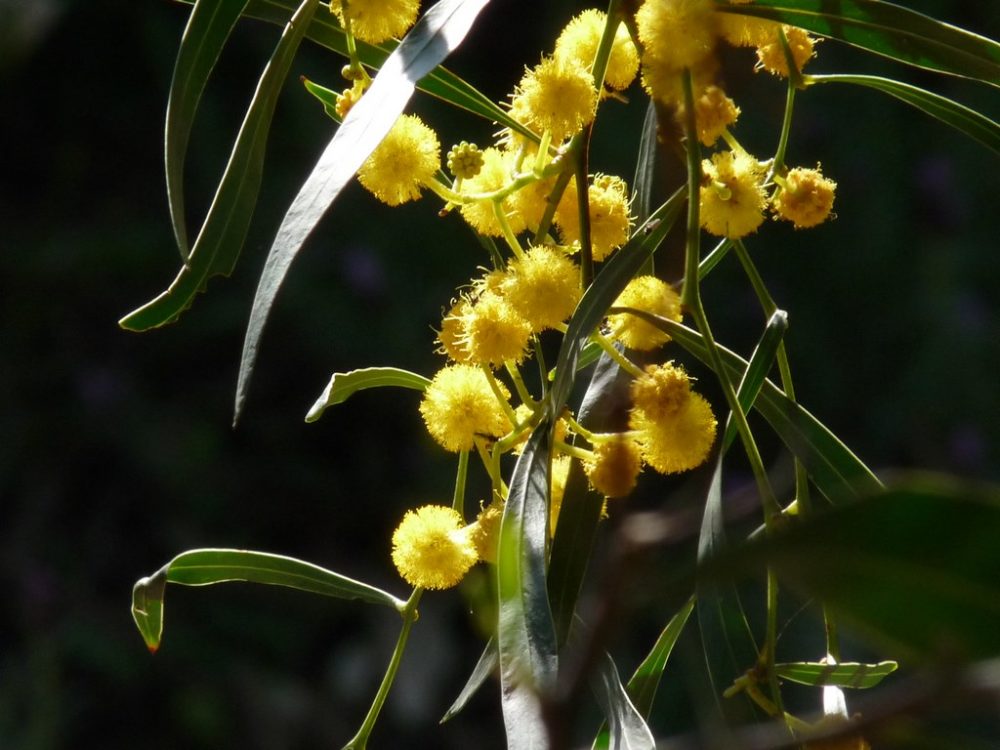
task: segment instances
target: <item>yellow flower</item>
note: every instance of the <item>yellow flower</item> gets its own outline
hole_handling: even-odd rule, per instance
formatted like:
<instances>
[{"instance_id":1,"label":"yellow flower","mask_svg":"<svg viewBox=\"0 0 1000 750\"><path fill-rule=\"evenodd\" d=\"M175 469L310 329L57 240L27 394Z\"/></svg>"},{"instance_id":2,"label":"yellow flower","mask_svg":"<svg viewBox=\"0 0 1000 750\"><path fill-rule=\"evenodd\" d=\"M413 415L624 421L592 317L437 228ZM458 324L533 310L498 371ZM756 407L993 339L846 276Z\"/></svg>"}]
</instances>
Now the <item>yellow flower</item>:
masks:
<instances>
[{"instance_id":1,"label":"yellow flower","mask_svg":"<svg viewBox=\"0 0 1000 750\"><path fill-rule=\"evenodd\" d=\"M771 20L738 14L719 12L717 16L718 29L720 34L729 44L739 47L756 47L767 43L772 40L780 24ZM741 0L742 4L747 4L751 0Z\"/></svg>"},{"instance_id":2,"label":"yellow flower","mask_svg":"<svg viewBox=\"0 0 1000 750\"><path fill-rule=\"evenodd\" d=\"M481 294L463 314L461 323L463 331L462 343L472 361L497 367L506 361L520 362L525 355L532 328L501 295L488 291Z\"/></svg>"},{"instance_id":3,"label":"yellow flower","mask_svg":"<svg viewBox=\"0 0 1000 750\"><path fill-rule=\"evenodd\" d=\"M831 214L835 196L836 182L823 176L819 169L794 168L790 170L784 179L784 185L777 193L773 201L773 207L778 216L792 222L797 229L812 227L824 222Z\"/></svg>"},{"instance_id":4,"label":"yellow flower","mask_svg":"<svg viewBox=\"0 0 1000 750\"><path fill-rule=\"evenodd\" d=\"M684 370L670 362L660 365L650 365L645 368L645 374L633 381L630 387L631 397L634 409L642 411L647 418L655 422L663 421L676 415L687 402L690 396L690 378Z\"/></svg>"},{"instance_id":5,"label":"yellow flower","mask_svg":"<svg viewBox=\"0 0 1000 750\"><path fill-rule=\"evenodd\" d=\"M787 61L780 40L776 33L771 35L770 41L758 45L757 52L758 59L757 70L764 69L773 74L782 77L787 77L789 73ZM782 26L796 67L800 72L806 63L815 55L814 47L816 41L804 30L798 27Z\"/></svg>"},{"instance_id":6,"label":"yellow flower","mask_svg":"<svg viewBox=\"0 0 1000 750\"><path fill-rule=\"evenodd\" d=\"M695 93L695 115L696 125L699 141L707 147L711 147L729 126L735 123L741 111L721 88L715 85L710 85ZM683 107L678 112L678 118L683 117Z\"/></svg>"},{"instance_id":7,"label":"yellow flower","mask_svg":"<svg viewBox=\"0 0 1000 750\"><path fill-rule=\"evenodd\" d=\"M471 536L459 513L448 506L428 505L407 512L392 536L392 560L403 579L415 587L430 589L446 589L458 584L478 558Z\"/></svg>"},{"instance_id":8,"label":"yellow flower","mask_svg":"<svg viewBox=\"0 0 1000 750\"><path fill-rule=\"evenodd\" d=\"M475 177L464 180L462 186L462 193L469 195L474 194L492 193L506 186L510 180L509 164L503 152L493 147L482 150L483 165ZM477 232L489 236L497 237L502 236L503 232L496 218L491 200L481 200L471 203L463 204L460 210L463 217ZM523 231L524 227L518 216L514 214L508 198L501 202L502 209L510 222L515 233Z\"/></svg>"},{"instance_id":9,"label":"yellow flower","mask_svg":"<svg viewBox=\"0 0 1000 750\"><path fill-rule=\"evenodd\" d=\"M692 469L703 463L708 456L715 438L717 424L709 404L701 395L692 392L683 407L671 418L661 421L652 420L643 410L633 409L630 415L630 427L639 432L638 442L643 460L658 472L665 474L678 473Z\"/></svg>"},{"instance_id":10,"label":"yellow flower","mask_svg":"<svg viewBox=\"0 0 1000 750\"><path fill-rule=\"evenodd\" d=\"M642 75L642 85L649 96L668 106L683 106L684 98L681 71L647 55L643 60ZM691 69L693 87L695 96L714 82L718 68L718 63L714 55L705 58L697 65Z\"/></svg>"},{"instance_id":11,"label":"yellow flower","mask_svg":"<svg viewBox=\"0 0 1000 750\"><path fill-rule=\"evenodd\" d=\"M443 317L441 329L436 339L440 346L436 351L445 355L455 362L462 363L470 363L471 361L467 350L462 342L464 335L462 320L470 305L469 301L463 297L453 304L448 313Z\"/></svg>"},{"instance_id":12,"label":"yellow flower","mask_svg":"<svg viewBox=\"0 0 1000 750\"><path fill-rule=\"evenodd\" d=\"M522 258L516 259L509 264L507 278L502 286L505 296L515 311L528 322L533 333L557 326L571 315L581 296L579 271L575 263L560 251L548 246L531 247Z\"/></svg>"},{"instance_id":13,"label":"yellow flower","mask_svg":"<svg viewBox=\"0 0 1000 750\"><path fill-rule=\"evenodd\" d=\"M509 428L509 423L501 406L498 402L483 370L471 365L455 364L446 366L435 375L425 392L420 405L420 412L432 437L447 450L456 452L473 449L475 436L501 437ZM504 397L510 396L502 384L498 384Z\"/></svg>"},{"instance_id":14,"label":"yellow flower","mask_svg":"<svg viewBox=\"0 0 1000 750\"><path fill-rule=\"evenodd\" d=\"M436 134L416 116L402 115L397 120L388 134L368 158L358 173L359 182L380 200L391 207L419 198L421 186L433 179L439 167L440 147Z\"/></svg>"},{"instance_id":15,"label":"yellow flower","mask_svg":"<svg viewBox=\"0 0 1000 750\"><path fill-rule=\"evenodd\" d=\"M630 437L621 434L610 436L596 443L593 448L593 460L585 461L583 467L592 487L606 496L612 498L624 497L634 489L641 466L641 458L638 444Z\"/></svg>"},{"instance_id":16,"label":"yellow flower","mask_svg":"<svg viewBox=\"0 0 1000 750\"><path fill-rule=\"evenodd\" d=\"M667 284L654 276L639 276L631 281L616 300L613 306L634 308L679 322L681 318L680 296ZM669 341L669 336L657 327L629 313L619 313L608 317L610 336L630 349L647 351L653 349Z\"/></svg>"},{"instance_id":17,"label":"yellow flower","mask_svg":"<svg viewBox=\"0 0 1000 750\"><path fill-rule=\"evenodd\" d=\"M601 261L628 240L631 221L627 185L620 177L609 175L596 175L588 189L592 254L594 261ZM565 244L579 243L580 230L577 187L575 178L570 181L564 192L555 215L555 220L561 230L560 237Z\"/></svg>"},{"instance_id":18,"label":"yellow flower","mask_svg":"<svg viewBox=\"0 0 1000 750\"><path fill-rule=\"evenodd\" d=\"M499 535L499 531L504 505L504 501L495 500L487 506L481 509L474 523L469 527L471 539L476 551L478 558L486 562L495 563Z\"/></svg>"},{"instance_id":19,"label":"yellow flower","mask_svg":"<svg viewBox=\"0 0 1000 750\"><path fill-rule=\"evenodd\" d=\"M538 132L550 131L552 143L557 144L577 132L594 119L598 97L592 76L585 67L573 58L546 57L536 66L528 70L522 78L512 100L511 115Z\"/></svg>"},{"instance_id":20,"label":"yellow flower","mask_svg":"<svg viewBox=\"0 0 1000 750\"><path fill-rule=\"evenodd\" d=\"M556 42L554 54L555 58L573 58L589 71L592 67L607 19L606 13L596 9L588 9L574 17L563 30ZM638 53L624 24L619 24L612 47L604 82L610 89L625 90L636 77L639 65Z\"/></svg>"},{"instance_id":21,"label":"yellow flower","mask_svg":"<svg viewBox=\"0 0 1000 750\"><path fill-rule=\"evenodd\" d=\"M640 40L644 47L643 66L649 65L662 70L672 70L679 73L685 68L694 68L713 52L717 36L716 17L712 0L646 0L635 15Z\"/></svg>"},{"instance_id":22,"label":"yellow flower","mask_svg":"<svg viewBox=\"0 0 1000 750\"><path fill-rule=\"evenodd\" d=\"M463 141L451 148L447 155L447 165L450 172L456 177L462 179L469 179L475 177L482 169L484 158L476 144Z\"/></svg>"},{"instance_id":23,"label":"yellow flower","mask_svg":"<svg viewBox=\"0 0 1000 750\"><path fill-rule=\"evenodd\" d=\"M766 195L762 185L763 171L758 161L746 154L727 151L713 154L711 160L703 160L703 178L700 190L700 214L702 227L713 234L735 239L756 231L764 219L764 209L766 205Z\"/></svg>"},{"instance_id":24,"label":"yellow flower","mask_svg":"<svg viewBox=\"0 0 1000 750\"><path fill-rule=\"evenodd\" d=\"M514 192L507 198L506 202L516 216L517 223L523 225L533 232L537 230L548 204L548 200L555 183L555 177L546 179L534 181Z\"/></svg>"},{"instance_id":25,"label":"yellow flower","mask_svg":"<svg viewBox=\"0 0 1000 750\"><path fill-rule=\"evenodd\" d=\"M378 44L394 37L402 37L416 20L420 0L349 0L347 4L347 14L351 24L351 30L355 37L371 44ZM344 24L343 0L331 0L330 7L342 25Z\"/></svg>"},{"instance_id":26,"label":"yellow flower","mask_svg":"<svg viewBox=\"0 0 1000 750\"><path fill-rule=\"evenodd\" d=\"M550 506L550 535L554 536L564 496L572 459L565 455L553 456L551 464L551 483Z\"/></svg>"}]
</instances>

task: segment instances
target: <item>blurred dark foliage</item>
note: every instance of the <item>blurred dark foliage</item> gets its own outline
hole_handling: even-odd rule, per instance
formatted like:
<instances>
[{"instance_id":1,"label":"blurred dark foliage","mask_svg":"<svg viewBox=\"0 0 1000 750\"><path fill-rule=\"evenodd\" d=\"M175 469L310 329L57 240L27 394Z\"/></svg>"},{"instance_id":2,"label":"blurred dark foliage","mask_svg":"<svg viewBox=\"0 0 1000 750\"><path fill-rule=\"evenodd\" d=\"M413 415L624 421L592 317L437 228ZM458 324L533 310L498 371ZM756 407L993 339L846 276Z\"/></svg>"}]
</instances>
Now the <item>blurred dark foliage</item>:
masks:
<instances>
[{"instance_id":1,"label":"blurred dark foliage","mask_svg":"<svg viewBox=\"0 0 1000 750\"><path fill-rule=\"evenodd\" d=\"M331 372L382 363L433 373L432 327L457 286L487 260L457 217L438 220L433 200L390 211L353 186L347 191L294 267L268 328L247 411L238 431L229 428L240 345L257 276L283 210L333 129L293 78L301 75L336 86L341 62L313 48L304 49L276 114L260 207L240 265L231 280L216 280L178 324L143 335L121 332L114 321L166 287L178 267L162 189L161 123L177 43L189 10L183 5L157 1L0 0L0 79L5 105L0 124L0 393L4 394L0 467L3 602L0 606L0 748L330 748L354 734L377 684L398 630L395 614L289 591L237 585L168 591L164 645L155 659L146 652L128 614L131 584L184 549L200 546L250 547L298 556L404 594L388 559L388 536L406 507L450 497L453 464L425 435L410 391L360 395L311 426L301 420ZM961 136L874 92L828 88L800 96L789 161L822 165L839 183L837 221L808 234L770 225L749 243L777 300L790 314L789 346L801 400L874 467L924 467L997 480L1000 455L1000 366L995 157ZM374 742L376 747L502 747L496 688L491 685L450 725L435 725L477 659L482 635L460 593L429 596ZM195 130L187 171L192 223L200 220L277 29L241 24L209 87ZM551 42L577 3L494 2L450 66L500 99ZM735 262L726 261L704 287L720 340L746 352L764 322ZM690 632L680 645L674 680L664 686L656 728L665 733L689 729L705 692L696 638ZM998 115L995 90L894 67L825 42L815 70L889 71ZM780 83L749 74L749 56L739 55L733 75L749 88L739 134L751 151L770 150L783 99ZM595 169L631 175L642 106L639 96L628 106L613 105L595 134ZM632 600L637 625L616 644L626 675L671 613L646 590ZM1000 30L992 3L925 0L919 9L994 37ZM416 104L443 132L443 141L490 138L490 124L453 118L431 101ZM671 496L651 477L635 507L695 503L704 478L694 476ZM465 585L465 597L483 596L481 573ZM770 444L767 460L786 467L787 459Z\"/></svg>"}]
</instances>

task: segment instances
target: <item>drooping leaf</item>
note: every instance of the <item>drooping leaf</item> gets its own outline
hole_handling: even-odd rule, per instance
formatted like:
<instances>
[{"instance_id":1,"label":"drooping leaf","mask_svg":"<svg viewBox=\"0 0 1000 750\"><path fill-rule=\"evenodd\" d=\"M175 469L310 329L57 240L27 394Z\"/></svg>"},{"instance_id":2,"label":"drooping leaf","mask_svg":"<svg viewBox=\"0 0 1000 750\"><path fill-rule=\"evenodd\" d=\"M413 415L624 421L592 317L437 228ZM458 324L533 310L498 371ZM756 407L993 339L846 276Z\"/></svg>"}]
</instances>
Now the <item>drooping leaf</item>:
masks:
<instances>
[{"instance_id":1,"label":"drooping leaf","mask_svg":"<svg viewBox=\"0 0 1000 750\"><path fill-rule=\"evenodd\" d=\"M491 637L467 681L463 687L460 693L441 719L439 723L444 723L458 714L481 687L489 676L498 668L499 658L496 637Z\"/></svg>"},{"instance_id":2,"label":"drooping leaf","mask_svg":"<svg viewBox=\"0 0 1000 750\"><path fill-rule=\"evenodd\" d=\"M198 0L194 6L182 37L175 64L168 100L165 127L165 166L168 202L175 238L183 261L187 261L189 250L185 213L183 171L189 137L200 99L210 74L226 41L246 5L247 0Z\"/></svg>"},{"instance_id":3,"label":"drooping leaf","mask_svg":"<svg viewBox=\"0 0 1000 750\"><path fill-rule=\"evenodd\" d=\"M765 380L753 406L768 422L785 444L805 465L812 480L824 495L833 502L841 502L880 491L882 485L869 468L817 419L805 409L787 397L784 392L769 380ZM712 363L699 333L677 322L636 310L624 308L612 309L634 314L670 334L672 339L709 367ZM731 379L738 380L747 369L747 361L722 346L718 346L720 355Z\"/></svg>"},{"instance_id":4,"label":"drooping leaf","mask_svg":"<svg viewBox=\"0 0 1000 750\"><path fill-rule=\"evenodd\" d=\"M199 586L226 582L239 581L284 586L308 592L344 599L357 599L370 603L383 605L402 611L406 603L382 590L304 561L280 555L246 550L209 548L192 550L179 554L153 575L139 580L133 590L133 617L148 647L153 651L158 648L162 634L163 622L163 602L166 583Z\"/></svg>"},{"instance_id":5,"label":"drooping leaf","mask_svg":"<svg viewBox=\"0 0 1000 750\"><path fill-rule=\"evenodd\" d=\"M191 304L195 296L204 290L209 279L217 275L227 276L232 272L240 253L250 224L260 185L268 133L278 96L308 24L318 5L318 0L304 0L289 23L259 81L213 201L186 263L168 289L151 301L122 318L118 325L128 330L142 331L175 321Z\"/></svg>"},{"instance_id":6,"label":"drooping leaf","mask_svg":"<svg viewBox=\"0 0 1000 750\"><path fill-rule=\"evenodd\" d=\"M386 61L366 93L350 111L296 196L282 221L270 250L256 291L241 357L234 412L234 423L239 419L255 364L262 334L272 306L292 262L325 213L344 187L391 128L411 97L417 82L433 69L462 42L476 17L489 0L440 0L417 23Z\"/></svg>"},{"instance_id":7,"label":"drooping leaf","mask_svg":"<svg viewBox=\"0 0 1000 750\"><path fill-rule=\"evenodd\" d=\"M909 84L878 76L836 74L810 76L806 77L808 85L824 83L842 83L866 87L886 93L911 105L976 140L996 153L1000 155L1000 124L974 110L947 98Z\"/></svg>"},{"instance_id":8,"label":"drooping leaf","mask_svg":"<svg viewBox=\"0 0 1000 750\"><path fill-rule=\"evenodd\" d=\"M549 422L543 422L532 434L514 469L502 518L497 556L499 611L497 635L501 683L501 695L508 749L513 750L540 750L548 746L547 732L541 713L539 695L551 689L555 682L557 665L557 640L547 592L545 552L548 533L548 500L550 467Z\"/></svg>"},{"instance_id":9,"label":"drooping leaf","mask_svg":"<svg viewBox=\"0 0 1000 750\"><path fill-rule=\"evenodd\" d=\"M831 685L842 688L862 689L874 687L899 667L896 661L884 661L876 664L854 663L847 662L836 664L813 662L775 663L775 670L779 678L800 684L812 686L822 686Z\"/></svg>"},{"instance_id":10,"label":"drooping leaf","mask_svg":"<svg viewBox=\"0 0 1000 750\"><path fill-rule=\"evenodd\" d=\"M328 407L344 402L357 391L380 387L400 387L423 391L431 382L428 378L413 372L391 367L370 367L332 375L330 380L323 392L310 409L305 418L306 422L316 422Z\"/></svg>"},{"instance_id":11,"label":"drooping leaf","mask_svg":"<svg viewBox=\"0 0 1000 750\"><path fill-rule=\"evenodd\" d=\"M642 714L633 703L628 693L621 683L618 671L610 655L605 653L598 663L592 678L593 689L607 721L609 746L613 750L653 750L657 744Z\"/></svg>"},{"instance_id":12,"label":"drooping leaf","mask_svg":"<svg viewBox=\"0 0 1000 750\"><path fill-rule=\"evenodd\" d=\"M885 57L925 69L973 78L994 85L1000 85L1000 45L989 39L942 22L905 7L880 0L756 0L751 4L716 3L719 11L770 19L811 31L819 35L839 40Z\"/></svg>"}]
</instances>

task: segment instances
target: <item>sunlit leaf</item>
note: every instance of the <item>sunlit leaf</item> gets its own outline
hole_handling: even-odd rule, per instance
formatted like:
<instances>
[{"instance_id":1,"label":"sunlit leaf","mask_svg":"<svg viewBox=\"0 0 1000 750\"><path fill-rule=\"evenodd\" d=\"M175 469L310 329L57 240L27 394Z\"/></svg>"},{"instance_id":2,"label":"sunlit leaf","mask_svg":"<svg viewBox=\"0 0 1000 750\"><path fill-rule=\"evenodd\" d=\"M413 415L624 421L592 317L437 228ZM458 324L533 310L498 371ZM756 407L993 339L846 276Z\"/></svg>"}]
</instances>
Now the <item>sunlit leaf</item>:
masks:
<instances>
[{"instance_id":1,"label":"sunlit leaf","mask_svg":"<svg viewBox=\"0 0 1000 750\"><path fill-rule=\"evenodd\" d=\"M198 0L193 8L178 50L168 100L165 127L165 167L169 210L178 248L183 261L188 259L189 249L185 213L183 170L190 133L200 99L210 74L226 41L246 5L247 0Z\"/></svg>"},{"instance_id":2,"label":"sunlit leaf","mask_svg":"<svg viewBox=\"0 0 1000 750\"><path fill-rule=\"evenodd\" d=\"M831 664L815 662L775 663L775 670L779 678L804 685L817 686L831 685L843 688L862 689L874 687L899 667L896 661L884 661L876 664L848 663Z\"/></svg>"},{"instance_id":3,"label":"sunlit leaf","mask_svg":"<svg viewBox=\"0 0 1000 750\"><path fill-rule=\"evenodd\" d=\"M234 422L239 419L255 364L262 333L274 301L292 262L327 210L369 155L389 131L411 97L417 82L433 69L462 42L476 17L489 0L440 0L417 23L386 61L366 93L352 108L323 153L286 213L269 252L256 292L242 352L234 411Z\"/></svg>"},{"instance_id":4,"label":"sunlit leaf","mask_svg":"<svg viewBox=\"0 0 1000 750\"><path fill-rule=\"evenodd\" d=\"M879 0L756 0L751 4L716 3L719 11L770 19L811 31L822 36L829 37L898 61L930 70L974 78L995 85L1000 85L1000 45L989 39L942 22L902 6Z\"/></svg>"},{"instance_id":5,"label":"sunlit leaf","mask_svg":"<svg viewBox=\"0 0 1000 750\"><path fill-rule=\"evenodd\" d=\"M127 330L142 331L172 322L190 306L196 294L203 291L212 275L230 275L239 256L250 224L260 185L268 133L277 100L308 23L318 4L318 0L304 0L283 34L263 74L239 132L232 152L210 208L188 259L169 288L154 299L123 318L118 324Z\"/></svg>"},{"instance_id":6,"label":"sunlit leaf","mask_svg":"<svg viewBox=\"0 0 1000 750\"><path fill-rule=\"evenodd\" d=\"M497 573L499 601L498 639L502 702L508 749L513 750L547 747L547 733L541 713L539 694L550 690L555 683L557 663L557 643L546 583L546 544L548 536L548 502L550 467L549 423L544 422L534 431L514 469L502 518L497 556Z\"/></svg>"},{"instance_id":7,"label":"sunlit leaf","mask_svg":"<svg viewBox=\"0 0 1000 750\"><path fill-rule=\"evenodd\" d=\"M947 98L912 85L877 76L857 75L837 75L806 76L807 85L826 83L842 83L866 87L886 93L907 103L976 140L996 153L1000 154L1000 124L972 109Z\"/></svg>"},{"instance_id":8,"label":"sunlit leaf","mask_svg":"<svg viewBox=\"0 0 1000 750\"><path fill-rule=\"evenodd\" d=\"M613 750L653 750L656 744L655 740L641 713L635 706L621 683L617 669L610 655L605 653L598 663L592 678L595 694L606 718L608 726L609 747Z\"/></svg>"},{"instance_id":9,"label":"sunlit leaf","mask_svg":"<svg viewBox=\"0 0 1000 750\"><path fill-rule=\"evenodd\" d=\"M357 391L381 387L399 387L423 391L432 382L422 375L401 369L390 367L370 367L347 372L333 374L324 391L307 413L306 422L316 422L328 407L344 402Z\"/></svg>"},{"instance_id":10,"label":"sunlit leaf","mask_svg":"<svg viewBox=\"0 0 1000 750\"><path fill-rule=\"evenodd\" d=\"M153 651L158 648L162 634L163 622L163 602L166 583L198 586L237 581L284 586L312 593L343 599L357 599L365 602L384 605L402 612L405 603L385 591L301 560L280 555L245 550L225 549L197 549L181 553L153 575L139 580L133 590L133 617L148 647Z\"/></svg>"}]
</instances>

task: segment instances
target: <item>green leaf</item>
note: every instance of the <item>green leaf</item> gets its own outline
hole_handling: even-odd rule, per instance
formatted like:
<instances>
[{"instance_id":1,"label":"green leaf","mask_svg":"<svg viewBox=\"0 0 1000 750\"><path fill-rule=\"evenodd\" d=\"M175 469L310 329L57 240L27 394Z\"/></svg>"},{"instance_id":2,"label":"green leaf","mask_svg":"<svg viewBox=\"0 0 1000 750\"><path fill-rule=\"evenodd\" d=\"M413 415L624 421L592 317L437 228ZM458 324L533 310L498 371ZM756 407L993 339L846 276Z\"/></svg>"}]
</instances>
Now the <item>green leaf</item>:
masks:
<instances>
[{"instance_id":1,"label":"green leaf","mask_svg":"<svg viewBox=\"0 0 1000 750\"><path fill-rule=\"evenodd\" d=\"M989 39L942 22L905 7L877 0L757 0L752 5L717 2L718 11L770 19L811 31L822 36L832 38L903 63L938 72L973 78L994 85L1000 85L1000 45Z\"/></svg>"},{"instance_id":2,"label":"green leaf","mask_svg":"<svg viewBox=\"0 0 1000 750\"><path fill-rule=\"evenodd\" d=\"M886 93L911 105L976 140L996 153L1000 154L1000 124L972 109L947 98L912 85L877 76L857 75L841 75L826 75L806 76L807 85L823 83L844 83L866 87Z\"/></svg>"},{"instance_id":3,"label":"green leaf","mask_svg":"<svg viewBox=\"0 0 1000 750\"><path fill-rule=\"evenodd\" d=\"M188 237L186 225L183 176L184 163L191 129L199 102L210 74L224 45L247 3L247 0L197 0L182 37L175 64L168 101L165 128L165 166L168 202L173 229L182 260L186 262L189 255Z\"/></svg>"},{"instance_id":4,"label":"green leaf","mask_svg":"<svg viewBox=\"0 0 1000 750\"><path fill-rule=\"evenodd\" d=\"M424 391L431 381L422 375L401 369L390 367L373 367L355 370L345 373L334 373L321 395L310 409L305 418L306 422L316 422L328 407L344 402L357 391L380 387L400 387Z\"/></svg>"},{"instance_id":5,"label":"green leaf","mask_svg":"<svg viewBox=\"0 0 1000 750\"><path fill-rule=\"evenodd\" d=\"M336 111L336 100L339 93L315 83L304 77L300 80L308 92L318 100L322 104L327 115L339 124L343 120Z\"/></svg>"},{"instance_id":6,"label":"green leaf","mask_svg":"<svg viewBox=\"0 0 1000 750\"><path fill-rule=\"evenodd\" d=\"M814 662L800 662L775 664L775 669L778 677L795 683L812 686L822 686L831 685L843 688L862 689L874 687L899 667L896 661L884 661L876 664L852 663L831 664Z\"/></svg>"},{"instance_id":7,"label":"green leaf","mask_svg":"<svg viewBox=\"0 0 1000 750\"><path fill-rule=\"evenodd\" d=\"M813 514L774 533L735 548L700 568L701 581L734 580L771 565L782 581L807 597L823 601L837 616L839 621L909 661L938 662L950 668L965 661L1000 656L1000 565L1000 490L994 486L977 486L950 479L919 477L900 480L888 490Z\"/></svg>"},{"instance_id":8,"label":"green leaf","mask_svg":"<svg viewBox=\"0 0 1000 750\"><path fill-rule=\"evenodd\" d=\"M686 188L680 188L633 234L631 239L605 262L594 282L584 294L568 324L557 359L556 376L548 393L547 406L550 416L558 415L566 403L573 385L580 353L595 328L607 313L609 307L656 249L673 226L686 200Z\"/></svg>"},{"instance_id":9,"label":"green leaf","mask_svg":"<svg viewBox=\"0 0 1000 750\"><path fill-rule=\"evenodd\" d=\"M405 606L405 602L382 590L304 561L280 555L244 550L208 548L192 550L179 554L151 577L139 579L133 590L133 617L149 649L154 652L159 646L163 625L163 603L165 586L167 582L191 586L197 586L236 581L285 586L312 593L344 599L358 599L366 602L388 606L401 612Z\"/></svg>"},{"instance_id":10,"label":"green leaf","mask_svg":"<svg viewBox=\"0 0 1000 750\"><path fill-rule=\"evenodd\" d=\"M466 683L460 693L441 719L439 723L445 723L459 713L467 704L488 678L498 667L499 659L496 637L491 637Z\"/></svg>"},{"instance_id":11,"label":"green leaf","mask_svg":"<svg viewBox=\"0 0 1000 750\"><path fill-rule=\"evenodd\" d=\"M635 220L637 225L643 224L647 219L651 210L652 193L655 175L655 161L657 146L658 119L655 105L651 99L647 106L639 142L639 147L633 185L632 206L636 216Z\"/></svg>"},{"instance_id":12,"label":"green leaf","mask_svg":"<svg viewBox=\"0 0 1000 750\"><path fill-rule=\"evenodd\" d=\"M546 746L547 731L542 717L539 697L555 685L557 662L557 641L546 586L546 553L548 526L551 422L545 421L535 429L514 469L502 518L497 556L497 574L499 599L498 640L502 702L508 749L517 750Z\"/></svg>"},{"instance_id":13,"label":"green leaf","mask_svg":"<svg viewBox=\"0 0 1000 750\"><path fill-rule=\"evenodd\" d=\"M621 683L617 669L610 655L605 653L598 663L592 678L594 692L607 720L610 745L614 750L653 750L656 744L655 740L641 713L632 702L628 694Z\"/></svg>"},{"instance_id":14,"label":"green leaf","mask_svg":"<svg viewBox=\"0 0 1000 750\"><path fill-rule=\"evenodd\" d=\"M304 0L287 27L259 81L256 92L248 109L229 160L204 223L195 242L188 260L168 289L151 301L124 317L118 324L128 330L141 331L173 322L190 306L196 294L204 290L210 276L231 274L238 258L250 224L260 185L268 133L277 100L308 23L318 4L318 0Z\"/></svg>"},{"instance_id":15,"label":"green leaf","mask_svg":"<svg viewBox=\"0 0 1000 750\"><path fill-rule=\"evenodd\" d=\"M535 143L539 142L540 137L522 124L510 117L509 113L471 85L453 73L439 66L429 73L417 83L417 88L422 91L486 119L514 130ZM307 38L347 58L348 54L345 35L333 14L321 13L314 18L307 32ZM244 16L283 25L296 5L294 0L250 0ZM380 68L396 46L394 42L387 42L380 45L371 45L358 40L357 45L358 56L362 63L371 68Z\"/></svg>"},{"instance_id":16,"label":"green leaf","mask_svg":"<svg viewBox=\"0 0 1000 750\"><path fill-rule=\"evenodd\" d=\"M329 207L391 128L411 97L416 83L434 68L461 43L476 17L489 0L440 0L416 24L386 61L366 93L350 111L323 153L286 213L271 247L256 291L242 352L234 410L234 423L239 419L255 364L263 330L276 297L292 262Z\"/></svg>"},{"instance_id":17,"label":"green leaf","mask_svg":"<svg viewBox=\"0 0 1000 750\"><path fill-rule=\"evenodd\" d=\"M832 502L839 503L880 491L882 485L869 468L817 419L800 405L788 398L786 394L769 380L765 380L753 406L768 422L785 444L804 464L817 488ZM612 311L629 312L664 330L680 345L705 364L711 367L711 361L699 333L677 322L637 310L625 308L612 308ZM722 346L717 347L730 378L740 379L747 368L747 361Z\"/></svg>"}]
</instances>

